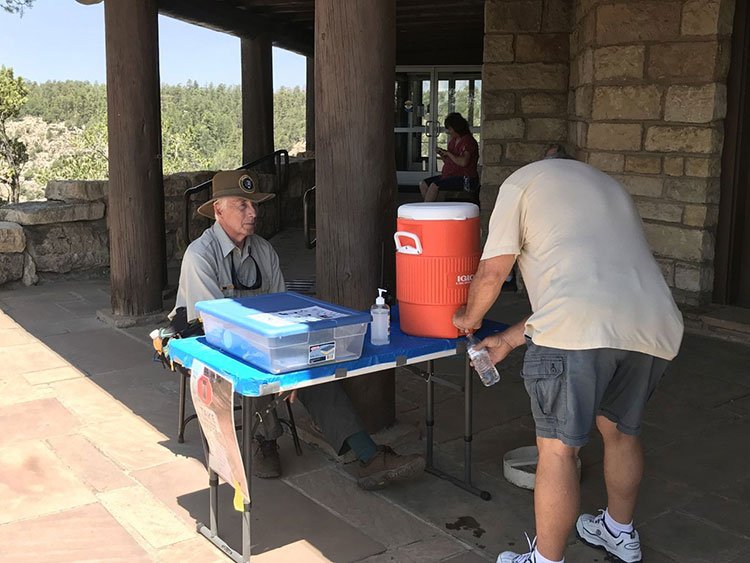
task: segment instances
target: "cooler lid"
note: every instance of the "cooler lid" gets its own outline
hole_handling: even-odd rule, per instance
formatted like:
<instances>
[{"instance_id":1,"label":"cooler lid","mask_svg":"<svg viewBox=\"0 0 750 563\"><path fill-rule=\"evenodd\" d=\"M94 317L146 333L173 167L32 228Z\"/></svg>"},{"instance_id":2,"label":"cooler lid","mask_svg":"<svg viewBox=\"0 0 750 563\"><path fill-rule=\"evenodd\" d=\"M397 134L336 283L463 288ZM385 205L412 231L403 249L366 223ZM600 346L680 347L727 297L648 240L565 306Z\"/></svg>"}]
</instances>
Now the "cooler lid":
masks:
<instances>
[{"instance_id":1,"label":"cooler lid","mask_svg":"<svg viewBox=\"0 0 750 563\"><path fill-rule=\"evenodd\" d=\"M372 318L369 313L350 309L291 292L284 292L247 297L218 299L196 303L196 310L266 337L280 337L309 332L341 326L371 322Z\"/></svg>"},{"instance_id":2,"label":"cooler lid","mask_svg":"<svg viewBox=\"0 0 750 563\"><path fill-rule=\"evenodd\" d=\"M401 205L398 209L398 217L401 218L415 220L463 220L479 217L479 207L473 203L463 202L432 202L430 203L412 203Z\"/></svg>"}]
</instances>

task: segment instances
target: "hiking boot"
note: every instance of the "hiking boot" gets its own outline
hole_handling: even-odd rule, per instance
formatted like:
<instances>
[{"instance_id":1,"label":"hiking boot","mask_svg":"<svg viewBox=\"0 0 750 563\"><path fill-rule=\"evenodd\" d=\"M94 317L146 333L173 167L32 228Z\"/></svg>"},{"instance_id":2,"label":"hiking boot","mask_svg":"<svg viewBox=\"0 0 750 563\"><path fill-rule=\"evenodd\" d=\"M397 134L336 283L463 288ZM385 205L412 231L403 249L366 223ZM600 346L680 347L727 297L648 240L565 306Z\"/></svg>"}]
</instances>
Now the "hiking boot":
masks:
<instances>
[{"instance_id":1,"label":"hiking boot","mask_svg":"<svg viewBox=\"0 0 750 563\"><path fill-rule=\"evenodd\" d=\"M399 455L388 446L378 446L378 452L367 464L360 462L358 470L358 485L365 490L373 490L385 488L390 482L411 479L423 471L425 467L424 459L418 455Z\"/></svg>"},{"instance_id":2,"label":"hiking boot","mask_svg":"<svg viewBox=\"0 0 750 563\"><path fill-rule=\"evenodd\" d=\"M602 549L619 560L628 563L639 563L642 559L639 535L635 529L631 532L622 532L616 533L608 528L604 519L604 509L598 515L582 514L576 522L576 529L579 539L590 546Z\"/></svg>"},{"instance_id":3,"label":"hiking boot","mask_svg":"<svg viewBox=\"0 0 750 563\"><path fill-rule=\"evenodd\" d=\"M525 535L530 551L526 553L520 554L515 552L509 551L502 552L497 558L496 563L536 563L535 551L536 543L536 538L532 541L526 533Z\"/></svg>"},{"instance_id":4,"label":"hiking boot","mask_svg":"<svg viewBox=\"0 0 750 563\"><path fill-rule=\"evenodd\" d=\"M257 435L255 442L253 456L253 474L257 477L266 479L273 478L277 478L281 476L281 464L276 440L266 440Z\"/></svg>"}]
</instances>

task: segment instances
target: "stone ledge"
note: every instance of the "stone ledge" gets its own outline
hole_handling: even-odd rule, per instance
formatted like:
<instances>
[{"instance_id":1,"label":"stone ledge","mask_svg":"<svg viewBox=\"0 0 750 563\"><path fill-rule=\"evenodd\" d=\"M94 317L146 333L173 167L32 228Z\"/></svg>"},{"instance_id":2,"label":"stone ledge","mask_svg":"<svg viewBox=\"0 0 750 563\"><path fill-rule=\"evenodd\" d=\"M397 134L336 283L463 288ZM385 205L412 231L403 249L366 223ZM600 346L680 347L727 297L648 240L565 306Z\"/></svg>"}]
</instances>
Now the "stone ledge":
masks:
<instances>
[{"instance_id":1,"label":"stone ledge","mask_svg":"<svg viewBox=\"0 0 750 563\"><path fill-rule=\"evenodd\" d=\"M70 203L54 201L44 201L42 202L27 202L8 205L0 208L0 220L9 221L25 225L44 225L82 221L92 221L104 218L105 206L103 202L79 203Z\"/></svg>"},{"instance_id":2,"label":"stone ledge","mask_svg":"<svg viewBox=\"0 0 750 563\"><path fill-rule=\"evenodd\" d=\"M18 253L23 252L26 246L26 239L23 229L20 224L13 222L0 221L0 253Z\"/></svg>"},{"instance_id":3,"label":"stone ledge","mask_svg":"<svg viewBox=\"0 0 750 563\"><path fill-rule=\"evenodd\" d=\"M57 200L69 203L85 201L93 201L106 199L107 195L108 184L107 180L85 181L61 180L52 180L47 183L45 190L45 195L48 200Z\"/></svg>"},{"instance_id":4,"label":"stone ledge","mask_svg":"<svg viewBox=\"0 0 750 563\"><path fill-rule=\"evenodd\" d=\"M708 326L745 334L750 340L750 309L735 307L722 307L700 316L700 320Z\"/></svg>"},{"instance_id":5,"label":"stone ledge","mask_svg":"<svg viewBox=\"0 0 750 563\"><path fill-rule=\"evenodd\" d=\"M703 336L741 344L750 345L750 310L737 307L714 305L699 307L680 306L683 316L686 332Z\"/></svg>"}]
</instances>

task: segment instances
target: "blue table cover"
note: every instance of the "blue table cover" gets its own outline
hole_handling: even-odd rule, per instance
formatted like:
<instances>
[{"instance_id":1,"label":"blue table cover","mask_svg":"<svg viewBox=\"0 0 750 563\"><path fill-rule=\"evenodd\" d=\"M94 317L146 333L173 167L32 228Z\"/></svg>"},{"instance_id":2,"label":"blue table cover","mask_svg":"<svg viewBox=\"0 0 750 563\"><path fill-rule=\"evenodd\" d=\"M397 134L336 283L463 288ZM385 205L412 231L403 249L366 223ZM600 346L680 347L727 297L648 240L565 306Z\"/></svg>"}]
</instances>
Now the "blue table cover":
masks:
<instances>
[{"instance_id":1,"label":"blue table cover","mask_svg":"<svg viewBox=\"0 0 750 563\"><path fill-rule=\"evenodd\" d=\"M425 338L406 335L401 331L396 312L395 319L392 315L390 345L374 346L370 343L369 330L365 336L362 355L359 359L345 362L339 362L281 374L272 374L238 359L207 343L205 336L170 340L168 344L168 356L189 370L194 360L201 362L212 370L234 382L236 392L246 396L258 396L276 392L268 389L291 389L301 386L300 383L332 376L341 368L348 371L396 362L398 357L415 358L437 353L455 350L462 338L452 339ZM476 333L477 337L482 338L505 329L507 325L493 321L485 320L481 329Z\"/></svg>"}]
</instances>

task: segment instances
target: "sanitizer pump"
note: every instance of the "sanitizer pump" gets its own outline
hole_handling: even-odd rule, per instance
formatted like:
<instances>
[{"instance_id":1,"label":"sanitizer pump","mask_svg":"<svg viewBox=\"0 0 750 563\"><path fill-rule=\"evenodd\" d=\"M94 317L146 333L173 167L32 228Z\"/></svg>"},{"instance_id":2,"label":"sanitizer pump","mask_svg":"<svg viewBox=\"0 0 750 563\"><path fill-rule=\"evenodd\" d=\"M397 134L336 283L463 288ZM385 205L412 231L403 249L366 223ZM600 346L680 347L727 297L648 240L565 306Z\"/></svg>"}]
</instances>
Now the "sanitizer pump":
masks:
<instances>
[{"instance_id":1,"label":"sanitizer pump","mask_svg":"<svg viewBox=\"0 0 750 563\"><path fill-rule=\"evenodd\" d=\"M387 290L378 288L379 294L374 304L371 308L370 312L373 318L371 326L371 343L374 345L385 345L390 343L390 308L385 302L383 295Z\"/></svg>"}]
</instances>

